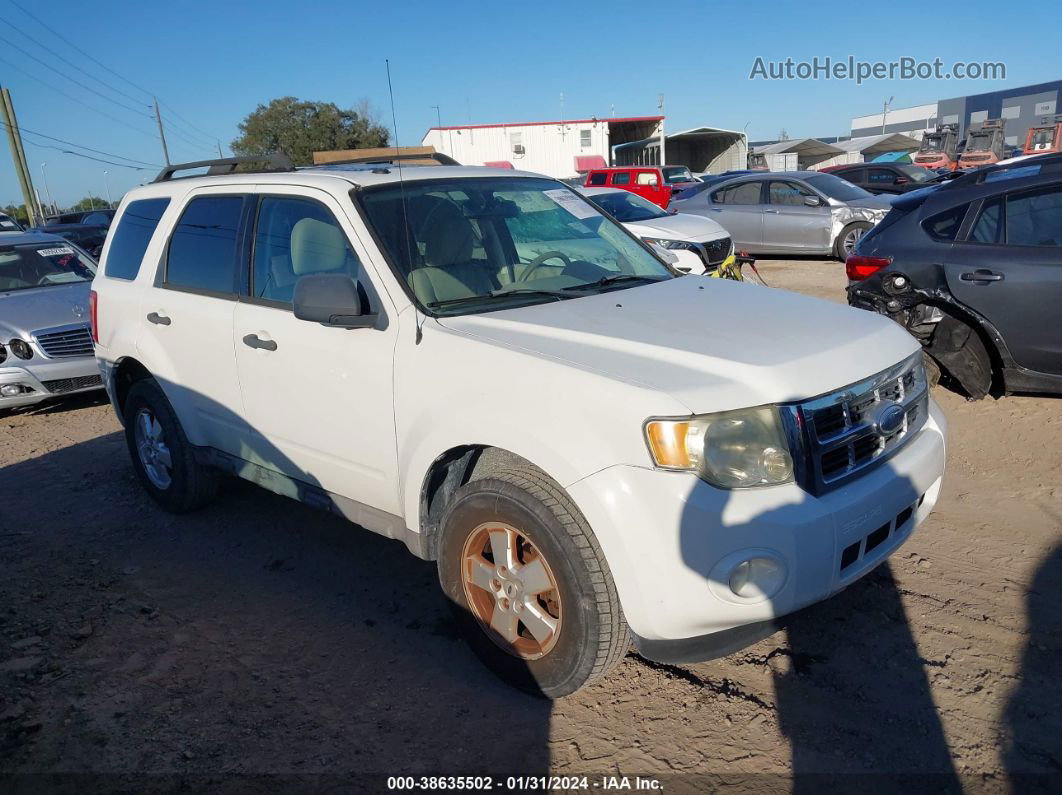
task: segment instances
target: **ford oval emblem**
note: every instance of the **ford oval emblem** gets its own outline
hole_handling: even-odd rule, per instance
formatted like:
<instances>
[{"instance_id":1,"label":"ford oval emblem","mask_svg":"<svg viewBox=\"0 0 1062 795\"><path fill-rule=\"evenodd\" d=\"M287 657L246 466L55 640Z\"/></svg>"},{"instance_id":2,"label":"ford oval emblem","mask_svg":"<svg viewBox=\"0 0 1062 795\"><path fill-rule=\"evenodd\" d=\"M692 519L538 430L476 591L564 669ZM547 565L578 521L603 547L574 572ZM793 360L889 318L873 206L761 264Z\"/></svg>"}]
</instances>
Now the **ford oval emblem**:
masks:
<instances>
[{"instance_id":1,"label":"ford oval emblem","mask_svg":"<svg viewBox=\"0 0 1062 795\"><path fill-rule=\"evenodd\" d=\"M900 430L903 425L905 416L905 409L900 405L891 401L884 401L878 411L875 423L880 433L886 436L890 436Z\"/></svg>"},{"instance_id":2,"label":"ford oval emblem","mask_svg":"<svg viewBox=\"0 0 1062 795\"><path fill-rule=\"evenodd\" d=\"M78 304L74 304L71 309L75 317L81 318L85 315L86 311L82 305Z\"/></svg>"}]
</instances>

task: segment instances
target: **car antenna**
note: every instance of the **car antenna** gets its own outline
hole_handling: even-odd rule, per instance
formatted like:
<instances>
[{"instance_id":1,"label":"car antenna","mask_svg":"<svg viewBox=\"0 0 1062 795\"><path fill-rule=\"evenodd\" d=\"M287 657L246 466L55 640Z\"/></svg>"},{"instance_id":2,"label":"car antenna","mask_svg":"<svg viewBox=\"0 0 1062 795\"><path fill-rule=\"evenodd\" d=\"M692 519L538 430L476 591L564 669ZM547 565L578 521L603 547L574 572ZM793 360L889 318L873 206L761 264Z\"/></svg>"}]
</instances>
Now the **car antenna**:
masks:
<instances>
[{"instance_id":1,"label":"car antenna","mask_svg":"<svg viewBox=\"0 0 1062 795\"><path fill-rule=\"evenodd\" d=\"M407 208L407 203L404 191L404 184L402 164L402 158L396 156L395 161L398 170L403 221L403 235L405 239L407 251L407 262L411 269L413 264L412 249L410 242L410 231ZM398 136L396 116L391 77L389 59L385 59L385 64L388 86L396 153L398 153ZM416 322L415 344L419 345L422 339L422 330L423 320L418 309L414 307Z\"/></svg>"}]
</instances>

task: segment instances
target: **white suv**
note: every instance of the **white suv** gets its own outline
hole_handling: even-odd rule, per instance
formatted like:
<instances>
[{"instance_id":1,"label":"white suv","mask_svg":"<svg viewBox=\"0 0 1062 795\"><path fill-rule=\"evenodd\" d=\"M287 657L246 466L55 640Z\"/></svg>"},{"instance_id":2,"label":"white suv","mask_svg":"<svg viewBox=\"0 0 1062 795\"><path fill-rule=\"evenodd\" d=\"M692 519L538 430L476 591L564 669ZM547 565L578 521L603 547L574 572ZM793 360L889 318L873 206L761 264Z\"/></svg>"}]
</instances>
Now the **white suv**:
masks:
<instances>
[{"instance_id":1,"label":"white suv","mask_svg":"<svg viewBox=\"0 0 1062 795\"><path fill-rule=\"evenodd\" d=\"M926 517L938 497L945 460L944 421L929 393L918 343L881 316L776 290L675 273L645 245L566 185L539 175L476 167L354 166L237 174L230 160L214 163L209 176L174 178L175 167L123 199L93 285L93 331L98 361L144 489L171 512L191 510L213 496L219 474L235 474L403 542L416 556L437 561L441 584L472 647L494 671L521 687L560 697L609 671L633 643L645 657L668 662L697 661L730 652L777 629L779 617L836 593L884 561Z\"/></svg>"}]
</instances>

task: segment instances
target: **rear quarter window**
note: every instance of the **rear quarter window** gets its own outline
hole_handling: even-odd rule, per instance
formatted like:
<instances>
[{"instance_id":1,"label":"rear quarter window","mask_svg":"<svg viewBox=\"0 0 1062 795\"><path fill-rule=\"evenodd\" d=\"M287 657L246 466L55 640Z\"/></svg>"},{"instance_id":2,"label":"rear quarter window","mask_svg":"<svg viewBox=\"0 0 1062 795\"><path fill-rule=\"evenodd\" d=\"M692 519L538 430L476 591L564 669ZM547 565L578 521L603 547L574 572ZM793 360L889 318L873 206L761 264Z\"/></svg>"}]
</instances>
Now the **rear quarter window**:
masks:
<instances>
[{"instance_id":1,"label":"rear quarter window","mask_svg":"<svg viewBox=\"0 0 1062 795\"><path fill-rule=\"evenodd\" d=\"M136 278L146 249L170 200L166 198L134 200L125 209L118 224L113 233L104 269L105 277L132 280Z\"/></svg>"},{"instance_id":2,"label":"rear quarter window","mask_svg":"<svg viewBox=\"0 0 1062 795\"><path fill-rule=\"evenodd\" d=\"M954 241L957 236L969 208L969 204L965 204L937 214L923 221L923 227L929 236L939 241Z\"/></svg>"}]
</instances>

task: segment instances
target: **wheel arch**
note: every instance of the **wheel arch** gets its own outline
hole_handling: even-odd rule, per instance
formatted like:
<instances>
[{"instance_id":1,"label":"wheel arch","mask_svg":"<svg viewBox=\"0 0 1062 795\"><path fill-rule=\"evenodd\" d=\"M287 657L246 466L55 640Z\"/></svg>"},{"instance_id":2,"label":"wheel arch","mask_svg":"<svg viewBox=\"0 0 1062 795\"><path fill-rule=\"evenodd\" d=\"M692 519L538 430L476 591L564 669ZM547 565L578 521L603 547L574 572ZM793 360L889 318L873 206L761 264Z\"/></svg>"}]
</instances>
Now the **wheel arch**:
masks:
<instances>
[{"instance_id":1,"label":"wheel arch","mask_svg":"<svg viewBox=\"0 0 1062 795\"><path fill-rule=\"evenodd\" d=\"M124 417L125 402L132 387L136 382L153 377L148 369L138 360L128 355L117 362L112 378L112 401L120 419Z\"/></svg>"}]
</instances>

